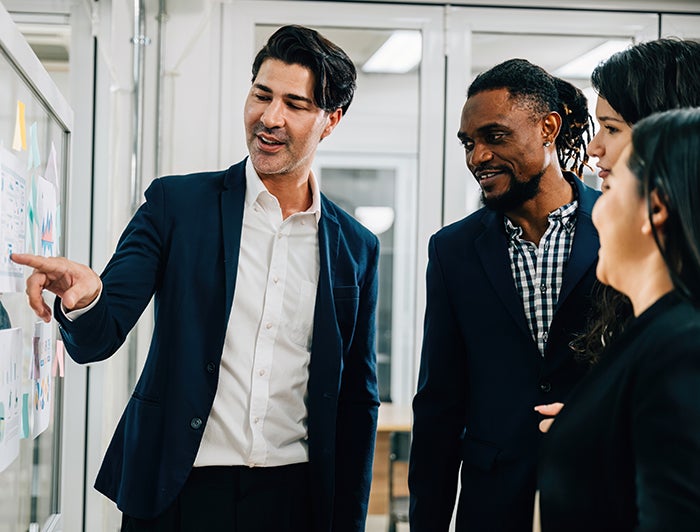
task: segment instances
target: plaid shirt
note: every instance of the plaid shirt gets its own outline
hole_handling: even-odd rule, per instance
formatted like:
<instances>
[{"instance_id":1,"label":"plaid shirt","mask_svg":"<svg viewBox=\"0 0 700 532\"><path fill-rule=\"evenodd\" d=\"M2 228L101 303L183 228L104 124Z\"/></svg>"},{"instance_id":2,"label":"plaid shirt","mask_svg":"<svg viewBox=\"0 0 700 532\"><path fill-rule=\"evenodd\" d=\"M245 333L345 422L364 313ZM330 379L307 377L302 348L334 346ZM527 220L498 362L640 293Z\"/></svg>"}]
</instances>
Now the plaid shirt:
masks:
<instances>
[{"instance_id":1,"label":"plaid shirt","mask_svg":"<svg viewBox=\"0 0 700 532\"><path fill-rule=\"evenodd\" d=\"M523 305L528 324L533 338L537 344L540 352L543 356L547 342L549 329L554 313L571 249L575 231L578 202L576 199L570 203L560 207L548 215L549 225L538 245L521 238L523 229L514 225L508 218L504 216L504 223L509 242L509 252L513 277Z\"/></svg>"}]
</instances>

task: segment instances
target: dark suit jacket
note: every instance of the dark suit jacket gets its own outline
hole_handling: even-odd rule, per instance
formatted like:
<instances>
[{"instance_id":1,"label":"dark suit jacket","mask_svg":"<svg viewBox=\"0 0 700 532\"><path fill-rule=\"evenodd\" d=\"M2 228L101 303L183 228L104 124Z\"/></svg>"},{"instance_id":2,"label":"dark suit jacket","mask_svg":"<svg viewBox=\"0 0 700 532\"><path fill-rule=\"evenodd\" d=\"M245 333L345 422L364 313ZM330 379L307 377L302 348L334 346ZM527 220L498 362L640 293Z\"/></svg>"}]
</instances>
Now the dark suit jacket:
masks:
<instances>
[{"instance_id":1,"label":"dark suit jacket","mask_svg":"<svg viewBox=\"0 0 700 532\"><path fill-rule=\"evenodd\" d=\"M146 192L146 200L124 231L116 251L102 275L104 290L96 307L71 323L62 316L57 299L55 309L67 350L74 360L83 363L106 359L117 350L154 294L155 298L155 324L147 362L114 435L95 483L97 489L116 502L121 511L138 518L156 517L175 499L192 468L215 395L222 352L235 287L245 193L245 160L225 171L156 179ZM375 313L377 294L378 239L323 195L319 228L320 272L317 292L308 386L308 440L314 508L314 531L363 531L367 509L378 405L375 344Z\"/></svg>"},{"instance_id":2,"label":"dark suit jacket","mask_svg":"<svg viewBox=\"0 0 700 532\"><path fill-rule=\"evenodd\" d=\"M583 328L595 271L599 238L589 216L598 193L572 176L579 198L576 231L544 357L540 354L528 327L522 303L513 280L502 216L485 208L441 230L430 239L427 275L427 303L418 390L414 400L414 426L409 475L411 532L447 532L455 501L458 474L461 463L461 486L457 518L458 530L531 532L537 453L540 437L535 405L563 400L586 369L575 362L568 342Z\"/></svg>"},{"instance_id":3,"label":"dark suit jacket","mask_svg":"<svg viewBox=\"0 0 700 532\"><path fill-rule=\"evenodd\" d=\"M574 390L543 442L539 475L542 532L667 532L695 532L700 530L700 311L672 292L661 299L639 316L602 356L591 372Z\"/></svg>"}]
</instances>

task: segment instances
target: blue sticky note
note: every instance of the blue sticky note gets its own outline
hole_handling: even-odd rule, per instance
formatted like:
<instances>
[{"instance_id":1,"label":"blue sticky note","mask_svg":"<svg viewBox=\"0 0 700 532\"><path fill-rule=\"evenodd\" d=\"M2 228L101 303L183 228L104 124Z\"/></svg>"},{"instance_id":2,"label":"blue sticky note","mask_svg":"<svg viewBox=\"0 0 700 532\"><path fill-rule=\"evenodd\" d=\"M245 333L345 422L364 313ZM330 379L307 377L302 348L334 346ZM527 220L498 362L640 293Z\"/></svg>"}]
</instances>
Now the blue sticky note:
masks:
<instances>
[{"instance_id":1,"label":"blue sticky note","mask_svg":"<svg viewBox=\"0 0 700 532\"><path fill-rule=\"evenodd\" d=\"M33 122L29 128L29 135L28 158L28 164L27 168L30 169L36 168L40 166L40 155L38 141L37 127L37 123Z\"/></svg>"}]
</instances>

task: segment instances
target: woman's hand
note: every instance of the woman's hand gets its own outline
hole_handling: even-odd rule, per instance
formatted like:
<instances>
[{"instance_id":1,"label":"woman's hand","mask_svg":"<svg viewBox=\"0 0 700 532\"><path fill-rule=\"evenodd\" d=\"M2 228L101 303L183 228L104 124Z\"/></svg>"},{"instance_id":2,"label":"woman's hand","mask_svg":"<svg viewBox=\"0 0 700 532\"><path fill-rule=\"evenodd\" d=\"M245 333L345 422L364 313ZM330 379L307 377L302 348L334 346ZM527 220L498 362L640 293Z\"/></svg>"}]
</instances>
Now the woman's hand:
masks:
<instances>
[{"instance_id":1,"label":"woman's hand","mask_svg":"<svg viewBox=\"0 0 700 532\"><path fill-rule=\"evenodd\" d=\"M557 403L554 403L543 405L534 406L534 410L541 414L545 416L551 416L546 419L542 420L539 425L540 432L547 433L554 421L554 417L559 414L564 405L563 403Z\"/></svg>"}]
</instances>

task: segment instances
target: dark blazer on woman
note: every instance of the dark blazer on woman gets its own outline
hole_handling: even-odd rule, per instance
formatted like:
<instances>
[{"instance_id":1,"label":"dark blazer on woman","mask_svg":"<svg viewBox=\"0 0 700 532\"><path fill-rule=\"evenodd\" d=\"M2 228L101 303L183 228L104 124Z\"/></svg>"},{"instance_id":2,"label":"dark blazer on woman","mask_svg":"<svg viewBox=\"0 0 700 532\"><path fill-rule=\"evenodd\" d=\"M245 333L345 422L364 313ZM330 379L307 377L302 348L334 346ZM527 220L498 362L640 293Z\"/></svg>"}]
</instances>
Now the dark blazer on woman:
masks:
<instances>
[{"instance_id":1,"label":"dark blazer on woman","mask_svg":"<svg viewBox=\"0 0 700 532\"><path fill-rule=\"evenodd\" d=\"M589 374L574 391L545 438L539 473L542 532L628 532L697 532L700 528L700 310L671 292L641 314L607 350Z\"/></svg>"},{"instance_id":2,"label":"dark blazer on woman","mask_svg":"<svg viewBox=\"0 0 700 532\"><path fill-rule=\"evenodd\" d=\"M118 349L150 300L155 295L155 321L152 341L144 369L119 423L96 481L96 488L115 502L125 514L144 519L159 515L176 498L193 465L216 392L221 359L236 281L245 194L245 160L225 171L156 179L146 192L146 200L123 233L115 253L102 275L103 291L97 306L71 323L63 317L57 298L55 311L69 355L80 364L106 359ZM375 311L377 296L378 239L322 194L319 227L320 272L316 298L308 387L308 442L313 503L314 532L363 531L368 502L378 405L375 345Z\"/></svg>"},{"instance_id":3,"label":"dark blazer on woman","mask_svg":"<svg viewBox=\"0 0 700 532\"><path fill-rule=\"evenodd\" d=\"M589 214L599 194L569 173L579 201L575 234L543 357L528 327L522 300L513 281L503 215L485 208L437 232L430 241L427 275L427 304L418 392L413 402L414 424L409 477L412 532L447 532L453 511L460 471L461 488L457 516L457 531L531 532L538 451L541 435L538 429L539 415L532 409L535 405L563 400L587 369L575 361L569 343L584 327L595 271L599 242Z\"/></svg>"}]
</instances>

